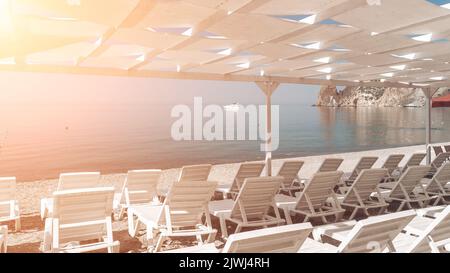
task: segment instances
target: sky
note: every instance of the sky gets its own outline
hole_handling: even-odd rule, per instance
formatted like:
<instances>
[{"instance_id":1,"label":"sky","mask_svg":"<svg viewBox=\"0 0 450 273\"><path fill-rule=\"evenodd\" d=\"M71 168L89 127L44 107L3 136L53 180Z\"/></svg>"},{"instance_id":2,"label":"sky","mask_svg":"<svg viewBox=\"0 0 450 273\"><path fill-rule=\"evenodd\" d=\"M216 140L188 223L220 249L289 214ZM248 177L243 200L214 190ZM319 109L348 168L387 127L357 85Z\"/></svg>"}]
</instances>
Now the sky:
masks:
<instances>
[{"instance_id":1,"label":"sky","mask_svg":"<svg viewBox=\"0 0 450 273\"><path fill-rule=\"evenodd\" d=\"M22 104L34 104L75 103L92 104L107 103L172 104L189 104L193 102L193 96L202 96L204 103L227 104L236 102L243 104L264 104L266 99L255 83L248 83L209 81L177 80L144 78L133 78L98 76L57 74L25 73L0 72L0 105L17 103ZM272 104L288 104L311 105L315 103L319 90L318 86L287 84L282 84L274 94L272 100Z\"/></svg>"}]
</instances>

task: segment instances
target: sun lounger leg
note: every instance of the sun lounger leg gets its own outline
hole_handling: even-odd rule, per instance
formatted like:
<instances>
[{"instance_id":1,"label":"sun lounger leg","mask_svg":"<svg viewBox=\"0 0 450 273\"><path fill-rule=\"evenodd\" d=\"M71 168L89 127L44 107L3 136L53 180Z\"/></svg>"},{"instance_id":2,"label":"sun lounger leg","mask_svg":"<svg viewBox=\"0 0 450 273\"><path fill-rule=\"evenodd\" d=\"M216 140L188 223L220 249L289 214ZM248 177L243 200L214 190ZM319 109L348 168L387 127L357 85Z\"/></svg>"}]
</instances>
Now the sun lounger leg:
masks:
<instances>
[{"instance_id":1,"label":"sun lounger leg","mask_svg":"<svg viewBox=\"0 0 450 273\"><path fill-rule=\"evenodd\" d=\"M283 207L283 211L287 224L291 224L293 223L290 215L289 209L285 207L284 209Z\"/></svg>"},{"instance_id":2,"label":"sun lounger leg","mask_svg":"<svg viewBox=\"0 0 450 273\"><path fill-rule=\"evenodd\" d=\"M207 238L206 243L210 243L214 242L216 236L216 232L212 232L214 233L210 233Z\"/></svg>"},{"instance_id":3,"label":"sun lounger leg","mask_svg":"<svg viewBox=\"0 0 450 273\"><path fill-rule=\"evenodd\" d=\"M15 222L15 231L17 232L21 230L21 222L20 217L16 219Z\"/></svg>"},{"instance_id":4,"label":"sun lounger leg","mask_svg":"<svg viewBox=\"0 0 450 273\"><path fill-rule=\"evenodd\" d=\"M356 215L357 211L359 210L355 207L353 211L352 212L351 217L350 215L349 220L353 220Z\"/></svg>"},{"instance_id":5,"label":"sun lounger leg","mask_svg":"<svg viewBox=\"0 0 450 273\"><path fill-rule=\"evenodd\" d=\"M118 219L119 221L123 220L124 215L125 211L125 208L123 207L121 207L119 212Z\"/></svg>"},{"instance_id":6,"label":"sun lounger leg","mask_svg":"<svg viewBox=\"0 0 450 273\"><path fill-rule=\"evenodd\" d=\"M228 238L228 236L226 222L225 218L222 216L220 216L219 219L221 229L222 237L223 238Z\"/></svg>"},{"instance_id":7,"label":"sun lounger leg","mask_svg":"<svg viewBox=\"0 0 450 273\"><path fill-rule=\"evenodd\" d=\"M157 252L161 249L162 245L163 241L164 243L165 237L166 236L164 236L161 234L160 234L153 252Z\"/></svg>"},{"instance_id":8,"label":"sun lounger leg","mask_svg":"<svg viewBox=\"0 0 450 273\"><path fill-rule=\"evenodd\" d=\"M41 200L40 213L41 219L44 220L46 218L47 214L47 210L45 201L47 200L43 199Z\"/></svg>"},{"instance_id":9,"label":"sun lounger leg","mask_svg":"<svg viewBox=\"0 0 450 273\"><path fill-rule=\"evenodd\" d=\"M140 221L138 218L135 222L133 213L129 213L128 216L128 232L130 236L134 238L136 235L138 230L139 230L140 225Z\"/></svg>"},{"instance_id":10,"label":"sun lounger leg","mask_svg":"<svg viewBox=\"0 0 450 273\"><path fill-rule=\"evenodd\" d=\"M235 233L239 233L241 231L242 227L239 223L236 228Z\"/></svg>"}]
</instances>

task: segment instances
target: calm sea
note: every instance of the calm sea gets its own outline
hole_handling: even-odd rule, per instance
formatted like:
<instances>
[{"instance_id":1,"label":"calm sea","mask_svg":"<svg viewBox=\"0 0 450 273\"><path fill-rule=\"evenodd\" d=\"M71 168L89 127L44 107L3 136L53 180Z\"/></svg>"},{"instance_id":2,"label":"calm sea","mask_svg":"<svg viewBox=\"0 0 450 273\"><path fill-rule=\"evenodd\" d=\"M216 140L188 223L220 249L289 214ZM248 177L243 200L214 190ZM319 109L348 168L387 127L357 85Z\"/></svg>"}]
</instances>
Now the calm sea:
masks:
<instances>
[{"instance_id":1,"label":"calm sea","mask_svg":"<svg viewBox=\"0 0 450 273\"><path fill-rule=\"evenodd\" d=\"M173 105L103 105L76 105L70 106L44 105L37 111L29 111L25 108L12 106L0 108L0 176L13 175L20 181L55 178L62 172L75 171L100 171L104 173L123 172L130 169L179 167L186 164L211 163L226 163L250 160L263 159L264 155L259 149L259 143L255 141L196 142L192 141L174 142L169 134L174 119L169 116ZM276 158L281 158L341 152L355 151L421 144L425 140L424 117L425 113L423 109L406 108L378 108L340 109L290 105L280 105L280 148L272 155ZM432 137L435 142L450 141L450 109L433 109Z\"/></svg>"}]
</instances>

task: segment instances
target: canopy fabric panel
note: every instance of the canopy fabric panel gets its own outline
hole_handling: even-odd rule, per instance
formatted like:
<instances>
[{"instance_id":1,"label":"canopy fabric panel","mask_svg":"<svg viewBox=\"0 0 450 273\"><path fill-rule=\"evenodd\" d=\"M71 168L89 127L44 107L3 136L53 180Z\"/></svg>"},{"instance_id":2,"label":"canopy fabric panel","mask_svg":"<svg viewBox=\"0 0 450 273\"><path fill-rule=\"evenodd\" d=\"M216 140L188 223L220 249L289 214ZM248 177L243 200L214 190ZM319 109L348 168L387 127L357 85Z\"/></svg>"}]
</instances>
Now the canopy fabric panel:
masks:
<instances>
[{"instance_id":1,"label":"canopy fabric panel","mask_svg":"<svg viewBox=\"0 0 450 273\"><path fill-rule=\"evenodd\" d=\"M328 85L366 85L406 87L423 86L437 87L450 85L450 1L418 0L323 0L308 1L286 0L100 0L93 1L73 0L0 0L0 70L50 72L211 80L266 81L275 80L281 83L308 83Z\"/></svg>"}]
</instances>

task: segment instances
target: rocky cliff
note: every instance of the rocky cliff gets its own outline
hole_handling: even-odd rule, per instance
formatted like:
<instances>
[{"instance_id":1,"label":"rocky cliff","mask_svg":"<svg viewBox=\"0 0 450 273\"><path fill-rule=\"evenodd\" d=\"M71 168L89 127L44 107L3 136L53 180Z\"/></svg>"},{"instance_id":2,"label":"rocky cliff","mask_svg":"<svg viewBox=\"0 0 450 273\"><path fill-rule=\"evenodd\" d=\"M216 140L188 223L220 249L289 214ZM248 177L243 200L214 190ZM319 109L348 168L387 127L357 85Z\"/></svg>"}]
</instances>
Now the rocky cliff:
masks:
<instances>
[{"instance_id":1,"label":"rocky cliff","mask_svg":"<svg viewBox=\"0 0 450 273\"><path fill-rule=\"evenodd\" d=\"M425 97L420 88L390 88L368 87L349 87L339 90L335 87L326 86L321 88L316 106L341 107L363 107L368 106L391 107L421 107L425 105ZM441 88L434 96L440 96L448 94L449 90L445 88Z\"/></svg>"}]
</instances>

